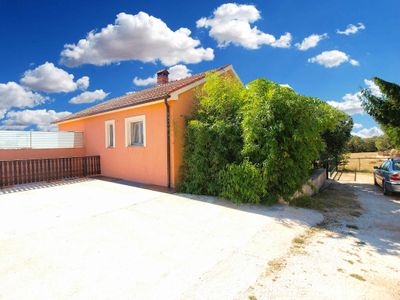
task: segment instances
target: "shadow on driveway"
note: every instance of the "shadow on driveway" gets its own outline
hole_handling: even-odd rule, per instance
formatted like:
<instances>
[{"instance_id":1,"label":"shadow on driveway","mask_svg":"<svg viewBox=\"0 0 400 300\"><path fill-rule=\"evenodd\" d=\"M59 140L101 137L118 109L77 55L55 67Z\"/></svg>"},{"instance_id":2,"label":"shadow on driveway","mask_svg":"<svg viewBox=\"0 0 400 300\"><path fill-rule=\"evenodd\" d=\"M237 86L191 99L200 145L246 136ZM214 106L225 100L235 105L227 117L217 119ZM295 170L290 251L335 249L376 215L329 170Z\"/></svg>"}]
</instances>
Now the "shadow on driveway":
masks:
<instances>
[{"instance_id":1,"label":"shadow on driveway","mask_svg":"<svg viewBox=\"0 0 400 300\"><path fill-rule=\"evenodd\" d=\"M359 240L357 243L359 247L371 247L381 254L400 255L400 195L384 196L379 188L372 184L366 183L348 182L344 183L338 182L334 182L318 196L322 201L326 201L326 204L335 201L335 205L327 205L324 210L324 216L328 221L324 228L336 233L335 238L344 238L350 235Z\"/></svg>"}]
</instances>

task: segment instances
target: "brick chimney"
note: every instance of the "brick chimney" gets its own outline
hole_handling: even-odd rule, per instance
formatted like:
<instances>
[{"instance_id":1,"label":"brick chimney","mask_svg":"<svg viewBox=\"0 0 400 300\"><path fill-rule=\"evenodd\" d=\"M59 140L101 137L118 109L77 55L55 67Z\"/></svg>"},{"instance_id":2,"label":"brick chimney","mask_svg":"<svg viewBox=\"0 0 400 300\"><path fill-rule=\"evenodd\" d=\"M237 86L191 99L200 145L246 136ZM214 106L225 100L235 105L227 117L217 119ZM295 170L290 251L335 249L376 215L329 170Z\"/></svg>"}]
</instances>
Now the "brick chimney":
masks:
<instances>
[{"instance_id":1,"label":"brick chimney","mask_svg":"<svg viewBox=\"0 0 400 300\"><path fill-rule=\"evenodd\" d=\"M169 73L167 69L164 69L157 72L157 84L159 84L159 85L168 83L169 79L168 78Z\"/></svg>"}]
</instances>

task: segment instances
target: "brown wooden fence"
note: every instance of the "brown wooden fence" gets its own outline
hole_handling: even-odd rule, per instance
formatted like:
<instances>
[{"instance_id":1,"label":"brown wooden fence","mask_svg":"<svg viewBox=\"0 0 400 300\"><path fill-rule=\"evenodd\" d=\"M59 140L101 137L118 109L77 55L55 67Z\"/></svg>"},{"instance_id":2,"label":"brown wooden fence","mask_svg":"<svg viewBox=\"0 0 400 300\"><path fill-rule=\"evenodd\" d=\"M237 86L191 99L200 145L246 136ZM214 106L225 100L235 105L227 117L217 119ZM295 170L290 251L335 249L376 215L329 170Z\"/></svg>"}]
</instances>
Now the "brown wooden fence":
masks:
<instances>
[{"instance_id":1,"label":"brown wooden fence","mask_svg":"<svg viewBox=\"0 0 400 300\"><path fill-rule=\"evenodd\" d=\"M72 178L91 176L101 174L100 161L100 156L86 156L84 157L71 157L42 159L28 159L18 160L0 161L0 188L20 184L47 181L51 181Z\"/></svg>"}]
</instances>

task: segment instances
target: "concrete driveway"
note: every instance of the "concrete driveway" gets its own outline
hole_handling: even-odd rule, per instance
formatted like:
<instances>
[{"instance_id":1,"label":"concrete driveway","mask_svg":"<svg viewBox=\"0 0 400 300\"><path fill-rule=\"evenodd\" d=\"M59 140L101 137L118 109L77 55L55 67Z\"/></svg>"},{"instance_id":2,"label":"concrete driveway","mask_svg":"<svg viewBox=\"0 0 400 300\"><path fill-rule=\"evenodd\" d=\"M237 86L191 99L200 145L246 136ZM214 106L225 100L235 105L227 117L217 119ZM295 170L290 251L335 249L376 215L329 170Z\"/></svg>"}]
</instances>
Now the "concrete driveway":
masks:
<instances>
[{"instance_id":1,"label":"concrete driveway","mask_svg":"<svg viewBox=\"0 0 400 300\"><path fill-rule=\"evenodd\" d=\"M295 246L292 250L282 255L273 266L278 266L262 275L254 286L245 293L243 299L251 297L259 300L284 299L301 299L314 300L327 299L331 300L342 299L350 300L373 299L400 300L400 195L383 196L382 190L374 186L372 174L358 173L355 181L354 173L345 173L340 175L340 182L334 182L317 196L324 204L323 214L325 220L318 226L313 228L295 239Z\"/></svg>"},{"instance_id":2,"label":"concrete driveway","mask_svg":"<svg viewBox=\"0 0 400 300\"><path fill-rule=\"evenodd\" d=\"M269 262L278 257L290 247L293 238L323 219L318 212L281 206L266 207L238 206L210 197L190 197L183 195L174 195L101 180L90 179L71 182L62 182L51 187L27 186L24 191L0 194L0 299L208 299L232 299L246 291L266 269Z\"/></svg>"}]
</instances>

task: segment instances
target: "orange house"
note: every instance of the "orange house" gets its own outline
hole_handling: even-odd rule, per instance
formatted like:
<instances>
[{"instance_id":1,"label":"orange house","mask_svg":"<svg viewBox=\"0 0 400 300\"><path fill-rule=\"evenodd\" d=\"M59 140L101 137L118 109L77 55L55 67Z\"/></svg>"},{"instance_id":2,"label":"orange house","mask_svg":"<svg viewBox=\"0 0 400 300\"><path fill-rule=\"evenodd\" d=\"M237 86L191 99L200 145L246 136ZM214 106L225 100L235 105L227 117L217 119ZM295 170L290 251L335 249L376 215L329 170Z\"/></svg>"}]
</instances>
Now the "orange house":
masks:
<instances>
[{"instance_id":1,"label":"orange house","mask_svg":"<svg viewBox=\"0 0 400 300\"><path fill-rule=\"evenodd\" d=\"M84 132L86 155L100 155L102 175L137 182L169 187L175 187L179 179L179 172L182 161L185 131L185 119L192 112L194 96L194 89L200 86L205 82L206 72L175 81L168 81L168 70L162 70L157 73L157 84L153 87L107 101L73 114L57 122L60 131L80 131ZM214 70L220 74L238 77L231 64Z\"/></svg>"}]
</instances>

